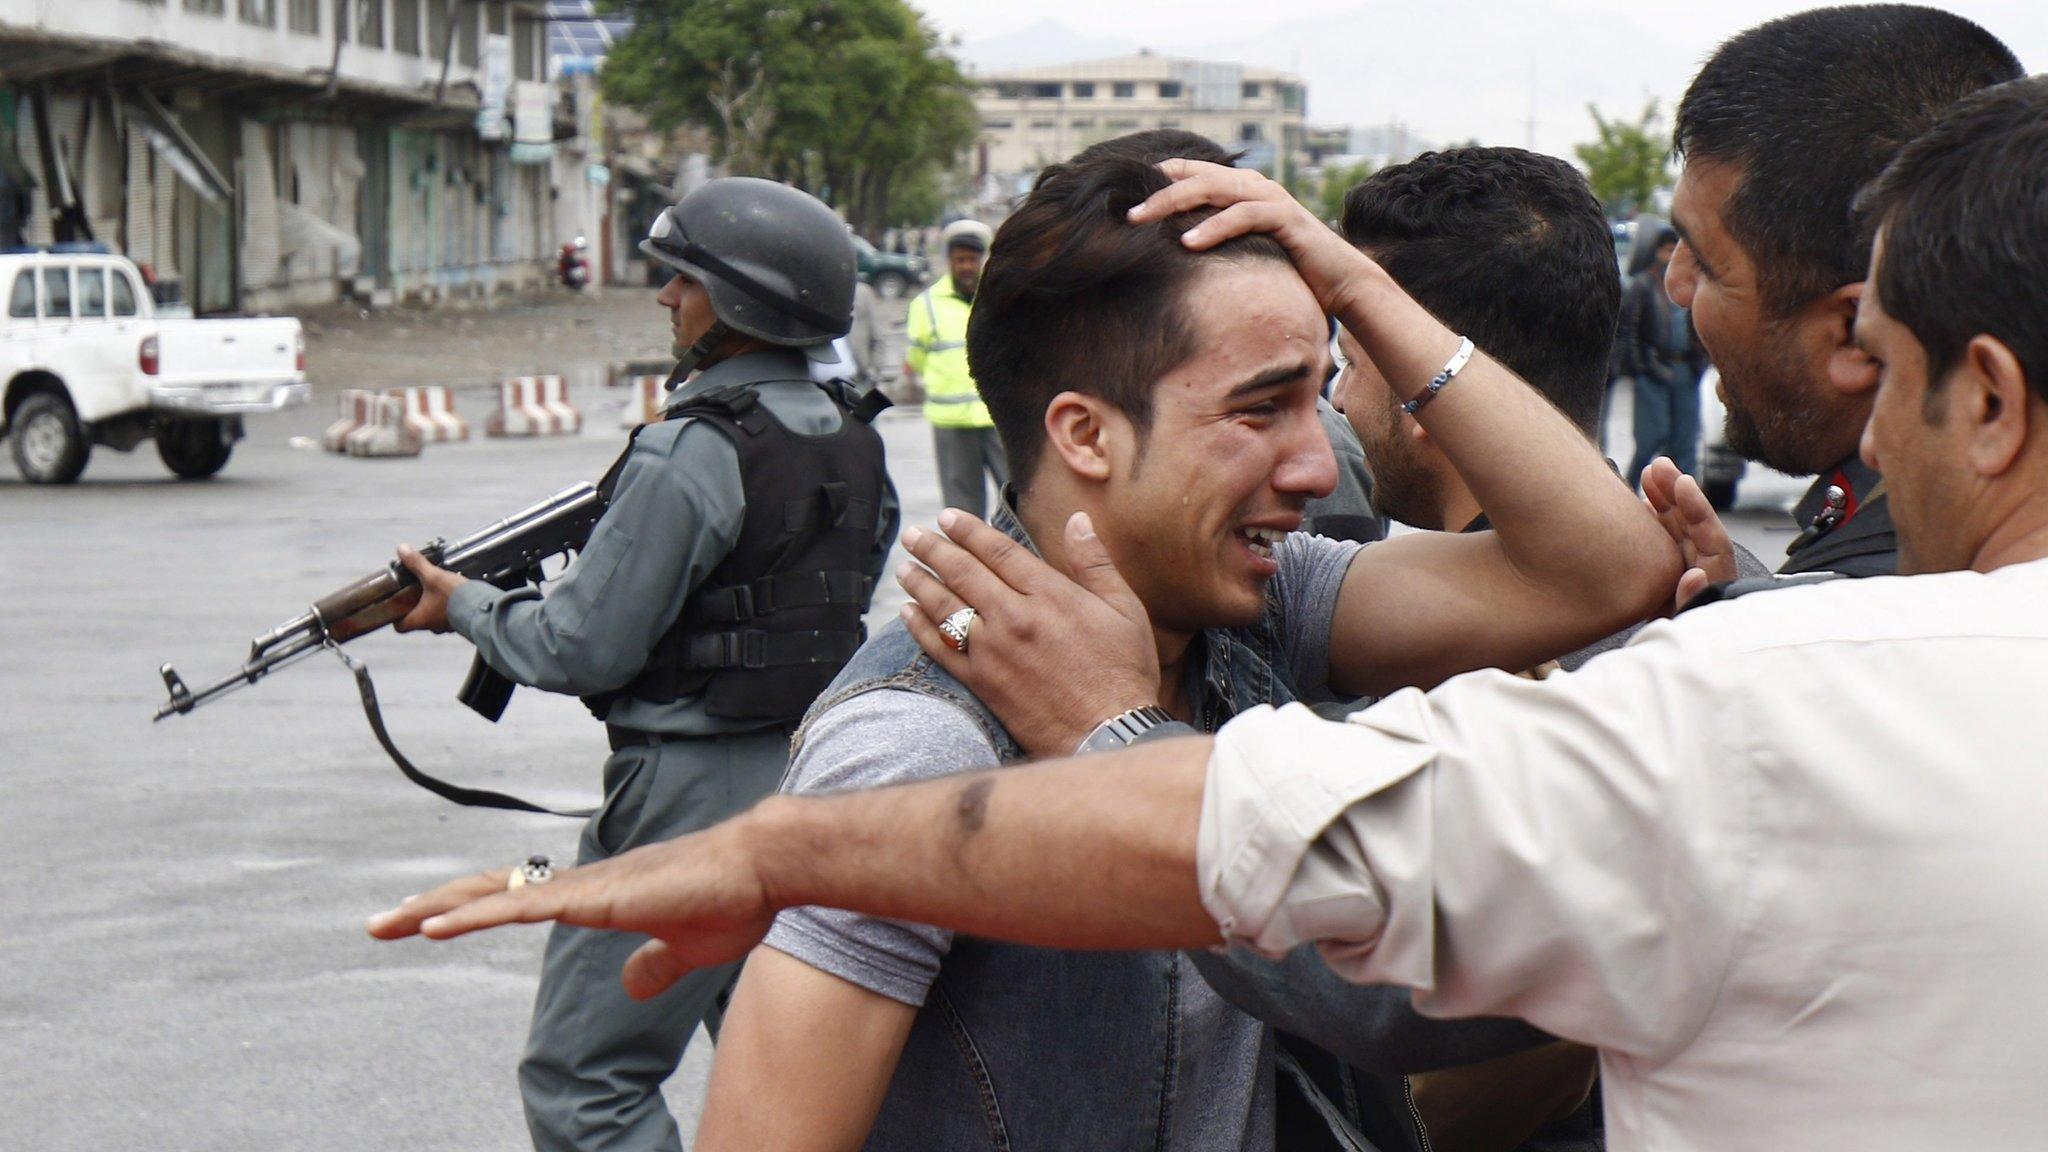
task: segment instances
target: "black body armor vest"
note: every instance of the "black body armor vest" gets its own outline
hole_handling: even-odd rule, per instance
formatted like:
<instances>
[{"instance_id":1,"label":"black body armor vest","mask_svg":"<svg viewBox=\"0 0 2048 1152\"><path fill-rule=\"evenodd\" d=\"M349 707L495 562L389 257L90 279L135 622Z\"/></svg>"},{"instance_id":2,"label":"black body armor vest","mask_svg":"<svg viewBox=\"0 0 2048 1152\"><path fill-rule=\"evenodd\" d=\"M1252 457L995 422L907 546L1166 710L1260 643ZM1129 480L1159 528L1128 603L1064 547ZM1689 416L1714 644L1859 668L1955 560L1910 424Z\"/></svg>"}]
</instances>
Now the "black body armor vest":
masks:
<instances>
[{"instance_id":1,"label":"black body armor vest","mask_svg":"<svg viewBox=\"0 0 2048 1152\"><path fill-rule=\"evenodd\" d=\"M812 436L789 431L761 401L751 385L734 386L693 399L668 413L664 419L695 418L721 430L735 446L746 503L743 523L733 550L690 596L674 624L655 646L643 670L627 685L584 701L601 720L615 701L629 696L662 704L702 692L708 715L732 719L795 722L865 640L863 617L874 591L869 575L887 484L882 440L869 422L882 404L858 399L848 386L837 382L821 385L841 409L841 427L834 433ZM609 499L623 465L624 455L598 486Z\"/></svg>"}]
</instances>

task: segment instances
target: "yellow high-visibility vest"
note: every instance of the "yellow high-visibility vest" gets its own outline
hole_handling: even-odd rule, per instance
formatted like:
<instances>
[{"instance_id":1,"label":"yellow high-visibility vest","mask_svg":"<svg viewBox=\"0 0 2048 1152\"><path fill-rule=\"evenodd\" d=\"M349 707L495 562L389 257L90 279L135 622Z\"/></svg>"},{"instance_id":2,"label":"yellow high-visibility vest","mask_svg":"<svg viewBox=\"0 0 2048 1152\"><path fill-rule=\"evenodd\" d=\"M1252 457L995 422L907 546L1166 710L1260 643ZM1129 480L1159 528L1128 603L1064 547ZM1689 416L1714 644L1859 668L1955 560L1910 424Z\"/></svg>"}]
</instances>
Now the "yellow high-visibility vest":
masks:
<instances>
[{"instance_id":1,"label":"yellow high-visibility vest","mask_svg":"<svg viewBox=\"0 0 2048 1152\"><path fill-rule=\"evenodd\" d=\"M918 374L926 395L922 413L936 427L987 428L994 424L969 372L965 338L972 305L957 294L950 275L941 278L911 302L908 309L906 363Z\"/></svg>"}]
</instances>

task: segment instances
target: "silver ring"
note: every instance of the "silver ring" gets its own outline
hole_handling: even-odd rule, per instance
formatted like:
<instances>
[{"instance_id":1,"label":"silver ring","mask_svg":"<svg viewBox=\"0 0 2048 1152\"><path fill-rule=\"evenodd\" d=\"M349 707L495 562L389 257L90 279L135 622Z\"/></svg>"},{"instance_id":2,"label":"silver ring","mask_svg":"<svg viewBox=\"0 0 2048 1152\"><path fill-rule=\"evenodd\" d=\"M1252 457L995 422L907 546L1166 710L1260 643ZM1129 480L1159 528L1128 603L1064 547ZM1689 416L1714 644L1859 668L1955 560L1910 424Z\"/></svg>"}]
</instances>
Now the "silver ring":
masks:
<instances>
[{"instance_id":1,"label":"silver ring","mask_svg":"<svg viewBox=\"0 0 2048 1152\"><path fill-rule=\"evenodd\" d=\"M945 636L952 647L963 655L967 653L969 644L969 630L978 613L971 607L963 607L950 614L938 624L939 629Z\"/></svg>"},{"instance_id":2,"label":"silver ring","mask_svg":"<svg viewBox=\"0 0 2048 1152\"><path fill-rule=\"evenodd\" d=\"M533 855L520 865L512 870L507 882L507 890L513 890L530 884L535 885L547 883L554 877L554 870L550 857L543 855Z\"/></svg>"}]
</instances>

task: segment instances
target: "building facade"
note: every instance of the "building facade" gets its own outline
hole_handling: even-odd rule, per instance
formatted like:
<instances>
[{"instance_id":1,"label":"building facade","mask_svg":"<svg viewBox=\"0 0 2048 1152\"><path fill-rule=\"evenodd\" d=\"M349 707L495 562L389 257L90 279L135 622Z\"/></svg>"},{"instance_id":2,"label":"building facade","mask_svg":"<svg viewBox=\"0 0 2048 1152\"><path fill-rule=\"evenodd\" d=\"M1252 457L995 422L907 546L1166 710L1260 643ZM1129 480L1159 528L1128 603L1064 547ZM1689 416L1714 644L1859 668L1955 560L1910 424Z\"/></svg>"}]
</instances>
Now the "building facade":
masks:
<instances>
[{"instance_id":1,"label":"building facade","mask_svg":"<svg viewBox=\"0 0 2048 1152\"><path fill-rule=\"evenodd\" d=\"M283 310L355 296L377 300L436 299L534 283L546 275L565 231L600 232L606 206L602 157L572 99L562 99L550 75L544 12L537 0L0 0L0 238L9 243L100 242L145 266L165 298L181 298L199 312Z\"/></svg>"},{"instance_id":2,"label":"building facade","mask_svg":"<svg viewBox=\"0 0 2048 1152\"><path fill-rule=\"evenodd\" d=\"M1003 196L1021 191L1042 167L1064 159L1096 141L1144 129L1180 128L1208 137L1227 148L1247 152L1245 163L1284 179L1303 162L1306 88L1298 76L1237 65L1142 53L1110 59L976 75L981 131L971 163L976 179L995 183Z\"/></svg>"}]
</instances>

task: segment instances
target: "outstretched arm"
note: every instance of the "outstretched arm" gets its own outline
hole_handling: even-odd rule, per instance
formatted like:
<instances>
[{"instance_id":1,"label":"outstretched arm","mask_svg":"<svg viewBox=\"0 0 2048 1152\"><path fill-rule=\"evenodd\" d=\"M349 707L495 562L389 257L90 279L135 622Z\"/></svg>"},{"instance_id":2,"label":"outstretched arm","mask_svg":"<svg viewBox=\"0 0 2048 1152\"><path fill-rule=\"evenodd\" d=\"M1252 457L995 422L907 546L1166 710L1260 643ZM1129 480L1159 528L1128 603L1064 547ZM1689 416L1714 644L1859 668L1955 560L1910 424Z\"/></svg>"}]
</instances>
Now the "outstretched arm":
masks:
<instances>
[{"instance_id":1,"label":"outstretched arm","mask_svg":"<svg viewBox=\"0 0 2048 1152\"><path fill-rule=\"evenodd\" d=\"M629 995L654 996L691 969L736 960L758 943L782 907L823 905L1042 946L1085 949L1202 947L1220 942L1221 934L1197 893L1196 844L1211 741L1202 737L1143 745L1119 753L826 797L776 797L715 828L563 872L549 883L506 890L509 869L472 876L411 899L368 922L370 934L386 940L418 934L441 940L501 924L555 920L587 927L641 932L655 937L627 963L623 978Z\"/></svg>"}]
</instances>

